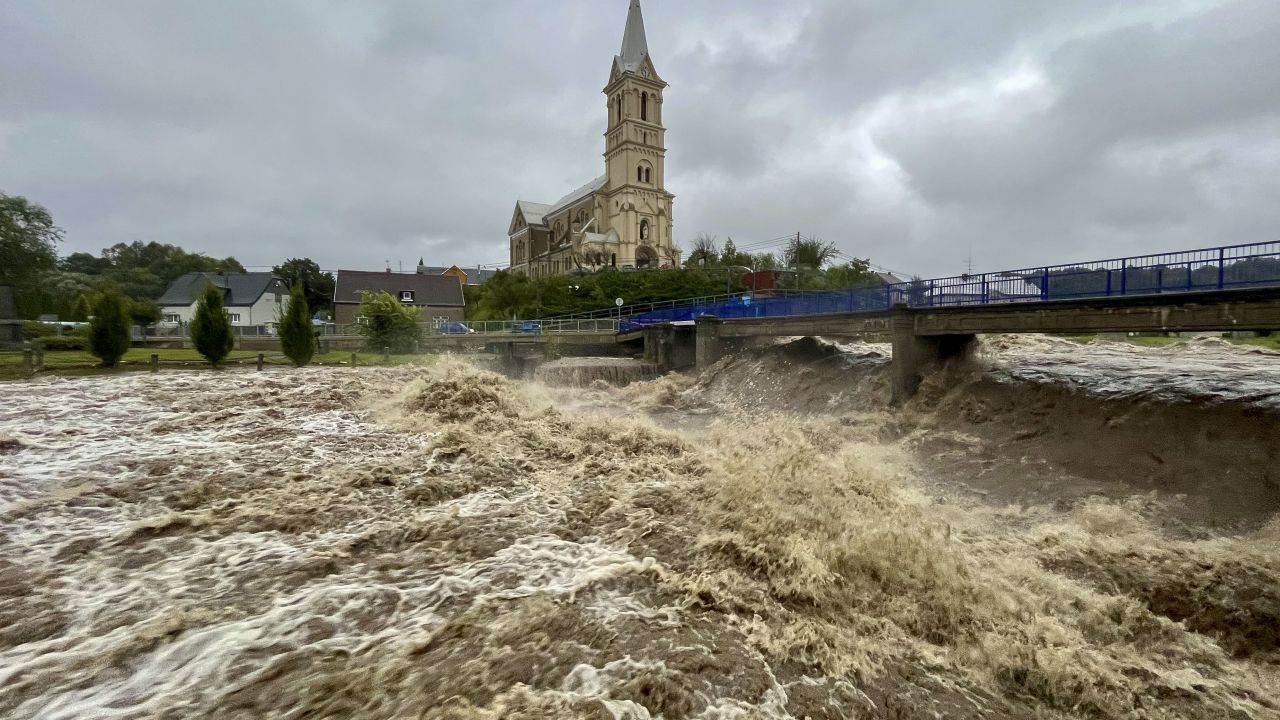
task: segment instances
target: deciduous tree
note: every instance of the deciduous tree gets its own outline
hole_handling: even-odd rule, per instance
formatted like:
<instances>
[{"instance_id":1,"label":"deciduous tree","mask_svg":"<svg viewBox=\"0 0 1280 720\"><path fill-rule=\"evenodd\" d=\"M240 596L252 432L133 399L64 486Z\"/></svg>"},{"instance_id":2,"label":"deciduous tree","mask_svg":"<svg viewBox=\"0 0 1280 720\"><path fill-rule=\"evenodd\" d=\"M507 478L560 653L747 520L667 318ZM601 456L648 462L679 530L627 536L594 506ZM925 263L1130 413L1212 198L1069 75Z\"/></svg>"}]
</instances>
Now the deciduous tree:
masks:
<instances>
[{"instance_id":1,"label":"deciduous tree","mask_svg":"<svg viewBox=\"0 0 1280 720\"><path fill-rule=\"evenodd\" d=\"M837 257L838 251L834 243L825 242L817 238L798 238L790 241L784 252L784 259L787 266L794 269L804 269L817 270L821 269L830 261Z\"/></svg>"},{"instance_id":2,"label":"deciduous tree","mask_svg":"<svg viewBox=\"0 0 1280 720\"><path fill-rule=\"evenodd\" d=\"M365 335L367 348L373 352L380 352L386 347L393 353L402 354L413 352L421 334L421 330L418 324L419 308L403 305L388 293L381 291L375 293L363 292L359 314L365 318L365 322L357 326L360 332Z\"/></svg>"},{"instance_id":3,"label":"deciduous tree","mask_svg":"<svg viewBox=\"0 0 1280 720\"><path fill-rule=\"evenodd\" d=\"M307 305L313 311L330 307L333 297L335 280L331 273L323 272L317 263L308 258L292 258L272 268L273 273L280 277L290 288L298 283L302 285Z\"/></svg>"},{"instance_id":4,"label":"deciduous tree","mask_svg":"<svg viewBox=\"0 0 1280 720\"><path fill-rule=\"evenodd\" d=\"M12 286L15 291L15 299L20 316L33 316L38 310L32 298L43 274L56 268L56 243L63 238L63 231L54 224L52 216L47 209L20 196L12 196L0 193L0 286Z\"/></svg>"}]
</instances>

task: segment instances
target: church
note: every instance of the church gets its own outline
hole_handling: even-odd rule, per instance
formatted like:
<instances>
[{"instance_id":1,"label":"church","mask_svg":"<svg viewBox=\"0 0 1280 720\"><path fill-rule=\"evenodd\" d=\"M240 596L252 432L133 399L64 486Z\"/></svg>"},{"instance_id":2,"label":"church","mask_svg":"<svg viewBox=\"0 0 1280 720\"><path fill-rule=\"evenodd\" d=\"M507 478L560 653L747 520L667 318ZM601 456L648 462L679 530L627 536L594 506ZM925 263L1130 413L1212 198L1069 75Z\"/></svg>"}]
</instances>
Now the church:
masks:
<instances>
[{"instance_id":1,"label":"church","mask_svg":"<svg viewBox=\"0 0 1280 720\"><path fill-rule=\"evenodd\" d=\"M509 228L511 270L536 278L612 267L621 270L678 266L679 250L672 244L672 207L674 196L664 188L665 134L661 113L667 84L660 78L649 55L639 0L631 0L620 53L614 57L606 87L605 173L550 204L519 200L516 204Z\"/></svg>"}]
</instances>

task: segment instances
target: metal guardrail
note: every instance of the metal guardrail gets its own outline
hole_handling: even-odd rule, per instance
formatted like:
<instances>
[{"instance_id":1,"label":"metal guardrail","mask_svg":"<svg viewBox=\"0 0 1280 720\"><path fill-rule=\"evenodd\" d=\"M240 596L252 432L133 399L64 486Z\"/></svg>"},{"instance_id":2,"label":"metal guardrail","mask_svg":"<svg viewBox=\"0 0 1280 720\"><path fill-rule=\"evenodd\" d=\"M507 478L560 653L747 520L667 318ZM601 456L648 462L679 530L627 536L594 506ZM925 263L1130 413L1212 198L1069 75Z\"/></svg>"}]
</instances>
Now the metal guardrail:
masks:
<instances>
[{"instance_id":1,"label":"metal guardrail","mask_svg":"<svg viewBox=\"0 0 1280 720\"><path fill-rule=\"evenodd\" d=\"M1280 242L1266 242L1024 269L912 281L871 288L779 294L770 292L767 297L740 294L716 304L698 304L696 300L623 318L619 328L622 333L655 323L691 320L702 314L723 318L770 317L848 312L885 311L900 303L915 308L1038 302L1073 299L1280 286Z\"/></svg>"},{"instance_id":2,"label":"metal guardrail","mask_svg":"<svg viewBox=\"0 0 1280 720\"><path fill-rule=\"evenodd\" d=\"M742 293L717 294L716 295L639 303L617 307L549 317L538 321L560 320L624 318L662 309L700 305L715 305L731 301L740 297ZM748 290L743 292L761 293L767 292L775 296L784 295L802 295L811 291L773 289L771 290Z\"/></svg>"},{"instance_id":3,"label":"metal guardrail","mask_svg":"<svg viewBox=\"0 0 1280 720\"><path fill-rule=\"evenodd\" d=\"M467 321L418 323L423 336L499 336L581 334L609 334L618 332L618 318L603 319L483 321ZM346 338L362 336L361 324L329 324L313 326L321 338ZM149 331L142 339L185 338L189 336L189 326L183 326ZM267 327L243 326L233 326L233 334L239 337L278 337L278 333Z\"/></svg>"},{"instance_id":4,"label":"metal guardrail","mask_svg":"<svg viewBox=\"0 0 1280 720\"><path fill-rule=\"evenodd\" d=\"M1235 289L1280 284L1280 242L1265 242L998 272L948 277L888 286L890 294L912 307L929 307L1157 294L1161 293Z\"/></svg>"},{"instance_id":5,"label":"metal guardrail","mask_svg":"<svg viewBox=\"0 0 1280 720\"><path fill-rule=\"evenodd\" d=\"M612 334L617 332L619 322L615 317L606 319L545 319L535 320L450 322L438 324L422 324L424 335L466 336L470 335L491 336L547 335L570 334Z\"/></svg>"}]
</instances>

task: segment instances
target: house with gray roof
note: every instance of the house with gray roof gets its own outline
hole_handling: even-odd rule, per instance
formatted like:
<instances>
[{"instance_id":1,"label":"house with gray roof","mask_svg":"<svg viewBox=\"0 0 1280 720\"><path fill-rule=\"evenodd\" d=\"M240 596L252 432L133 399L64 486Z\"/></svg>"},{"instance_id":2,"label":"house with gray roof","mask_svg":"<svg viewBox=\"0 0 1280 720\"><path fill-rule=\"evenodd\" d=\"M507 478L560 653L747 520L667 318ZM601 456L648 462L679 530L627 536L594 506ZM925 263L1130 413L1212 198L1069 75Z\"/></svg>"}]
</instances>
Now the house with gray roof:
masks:
<instances>
[{"instance_id":1,"label":"house with gray roof","mask_svg":"<svg viewBox=\"0 0 1280 720\"><path fill-rule=\"evenodd\" d=\"M387 270L381 272L344 270L339 269L336 274L334 300L334 321L339 324L359 323L359 308L363 293L386 292L403 304L421 308L421 322L460 321L464 319L465 302L462 279L454 275L394 272Z\"/></svg>"},{"instance_id":2,"label":"house with gray roof","mask_svg":"<svg viewBox=\"0 0 1280 720\"><path fill-rule=\"evenodd\" d=\"M177 278L157 301L161 308L164 322L189 323L194 315L196 303L206 287L211 285L221 290L225 309L233 326L254 326L277 322L284 312L284 299L288 294L288 288L282 279L269 272L227 273L205 272L191 272Z\"/></svg>"}]
</instances>

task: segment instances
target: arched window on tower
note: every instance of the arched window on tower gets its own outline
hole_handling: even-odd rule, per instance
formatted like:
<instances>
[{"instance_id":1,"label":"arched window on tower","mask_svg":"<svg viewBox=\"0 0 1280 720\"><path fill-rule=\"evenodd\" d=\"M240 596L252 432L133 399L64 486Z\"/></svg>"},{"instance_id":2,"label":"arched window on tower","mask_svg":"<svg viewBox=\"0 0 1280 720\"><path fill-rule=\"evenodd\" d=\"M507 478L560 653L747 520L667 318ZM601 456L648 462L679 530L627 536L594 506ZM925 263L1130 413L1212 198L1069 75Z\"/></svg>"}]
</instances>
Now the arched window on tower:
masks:
<instances>
[{"instance_id":1,"label":"arched window on tower","mask_svg":"<svg viewBox=\"0 0 1280 720\"><path fill-rule=\"evenodd\" d=\"M647 120L648 93L642 93L641 102L641 120Z\"/></svg>"},{"instance_id":2,"label":"arched window on tower","mask_svg":"<svg viewBox=\"0 0 1280 720\"><path fill-rule=\"evenodd\" d=\"M649 183L651 182L651 168L644 168L644 182Z\"/></svg>"},{"instance_id":3,"label":"arched window on tower","mask_svg":"<svg viewBox=\"0 0 1280 720\"><path fill-rule=\"evenodd\" d=\"M615 97L616 102L617 114L617 122L622 122L623 118L623 103L621 93Z\"/></svg>"},{"instance_id":4,"label":"arched window on tower","mask_svg":"<svg viewBox=\"0 0 1280 720\"><path fill-rule=\"evenodd\" d=\"M644 176L644 168L639 166L637 168L637 182L643 182Z\"/></svg>"}]
</instances>

